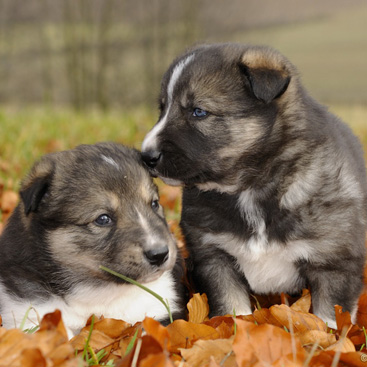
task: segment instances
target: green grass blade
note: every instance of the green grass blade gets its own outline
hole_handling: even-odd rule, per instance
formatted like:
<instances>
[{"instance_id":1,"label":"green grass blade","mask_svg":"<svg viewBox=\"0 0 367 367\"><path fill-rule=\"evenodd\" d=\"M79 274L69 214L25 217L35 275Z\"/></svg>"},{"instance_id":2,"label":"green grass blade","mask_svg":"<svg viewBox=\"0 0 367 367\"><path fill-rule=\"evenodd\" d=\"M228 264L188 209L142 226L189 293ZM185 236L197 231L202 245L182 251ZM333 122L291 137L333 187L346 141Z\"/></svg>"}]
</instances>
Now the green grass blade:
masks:
<instances>
[{"instance_id":1,"label":"green grass blade","mask_svg":"<svg viewBox=\"0 0 367 367\"><path fill-rule=\"evenodd\" d=\"M146 287L140 283L132 279L121 274L101 265L99 267L100 269L120 278L129 283L137 286L147 292L153 296L163 304L167 311L170 319L171 324L173 321L173 319L168 302L167 300L167 302L159 295L157 293Z\"/></svg>"}]
</instances>

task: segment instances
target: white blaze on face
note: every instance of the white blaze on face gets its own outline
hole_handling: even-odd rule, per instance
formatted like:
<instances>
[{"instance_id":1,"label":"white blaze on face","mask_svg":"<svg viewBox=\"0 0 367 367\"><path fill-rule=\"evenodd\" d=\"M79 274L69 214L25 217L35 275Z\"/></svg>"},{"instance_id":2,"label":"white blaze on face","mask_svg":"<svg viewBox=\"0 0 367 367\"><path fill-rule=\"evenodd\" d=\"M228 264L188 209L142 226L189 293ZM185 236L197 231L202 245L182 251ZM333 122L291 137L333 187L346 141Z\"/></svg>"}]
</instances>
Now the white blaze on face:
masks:
<instances>
[{"instance_id":1,"label":"white blaze on face","mask_svg":"<svg viewBox=\"0 0 367 367\"><path fill-rule=\"evenodd\" d=\"M157 143L157 136L164 127L167 121L167 119L172 103L174 90L177 83L182 73L185 68L194 58L194 54L191 54L183 60L178 63L175 67L170 78L167 89L167 107L165 115L161 118L153 128L146 136L143 142L142 147L142 151L148 151L156 149Z\"/></svg>"}]
</instances>

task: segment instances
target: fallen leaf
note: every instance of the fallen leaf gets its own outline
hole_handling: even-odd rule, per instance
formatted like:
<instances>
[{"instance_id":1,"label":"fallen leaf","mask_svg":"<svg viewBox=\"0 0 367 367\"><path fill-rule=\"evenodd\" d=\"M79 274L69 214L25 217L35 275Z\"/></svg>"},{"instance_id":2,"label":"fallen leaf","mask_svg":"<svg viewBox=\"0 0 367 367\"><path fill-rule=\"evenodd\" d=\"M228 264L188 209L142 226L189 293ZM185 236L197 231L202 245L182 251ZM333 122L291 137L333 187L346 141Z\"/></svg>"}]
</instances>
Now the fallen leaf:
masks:
<instances>
[{"instance_id":1,"label":"fallen leaf","mask_svg":"<svg viewBox=\"0 0 367 367\"><path fill-rule=\"evenodd\" d=\"M307 366L314 367L319 367L332 366L334 359L338 358L338 363L335 365L340 366L363 367L366 367L366 361L364 358L365 354L358 352L343 353L336 355L337 353L334 351L322 351L315 355L311 360Z\"/></svg>"},{"instance_id":2,"label":"fallen leaf","mask_svg":"<svg viewBox=\"0 0 367 367\"><path fill-rule=\"evenodd\" d=\"M358 325L363 326L367 329L367 292L366 292L362 294L359 300L359 302L357 314L357 321Z\"/></svg>"},{"instance_id":3,"label":"fallen leaf","mask_svg":"<svg viewBox=\"0 0 367 367\"><path fill-rule=\"evenodd\" d=\"M142 334L142 324L143 323L139 322L133 326L126 329L124 331L120 337L120 341L119 345L120 351L120 356L125 356L128 347L133 340L134 338L135 338L135 343L136 343L137 338L141 338ZM135 337L135 333L136 335L136 339Z\"/></svg>"},{"instance_id":4,"label":"fallen leaf","mask_svg":"<svg viewBox=\"0 0 367 367\"><path fill-rule=\"evenodd\" d=\"M207 320L208 320L209 310L208 300L206 294L204 294L200 295L199 293L195 293L190 300L187 305L187 307L189 314L188 321L194 323L201 323Z\"/></svg>"},{"instance_id":5,"label":"fallen leaf","mask_svg":"<svg viewBox=\"0 0 367 367\"><path fill-rule=\"evenodd\" d=\"M342 338L334 344L326 348L326 350L344 353L352 352L356 352L355 347L353 343L349 338L345 337L343 338Z\"/></svg>"},{"instance_id":6,"label":"fallen leaf","mask_svg":"<svg viewBox=\"0 0 367 367\"><path fill-rule=\"evenodd\" d=\"M140 362L139 367L153 367L151 366L158 367L174 367L173 363L165 353L161 352L162 353L152 354L149 355Z\"/></svg>"},{"instance_id":7,"label":"fallen leaf","mask_svg":"<svg viewBox=\"0 0 367 367\"><path fill-rule=\"evenodd\" d=\"M316 343L322 348L324 349L335 343L336 343L336 338L335 334L328 333L324 331L318 330L308 330L303 333L299 335L300 341L303 346L308 345L312 345Z\"/></svg>"},{"instance_id":8,"label":"fallen leaf","mask_svg":"<svg viewBox=\"0 0 367 367\"><path fill-rule=\"evenodd\" d=\"M115 339L121 336L124 331L132 325L122 320L118 320L109 318L105 318L98 321L94 324L94 330L98 330L113 339Z\"/></svg>"},{"instance_id":9,"label":"fallen leaf","mask_svg":"<svg viewBox=\"0 0 367 367\"><path fill-rule=\"evenodd\" d=\"M295 311L289 307L285 305L275 305L270 308L270 312L278 322L286 327L290 332L293 328L294 333L303 333L308 330L316 330L327 331L327 327L325 323L319 318L315 315L309 313L299 312Z\"/></svg>"},{"instance_id":10,"label":"fallen leaf","mask_svg":"<svg viewBox=\"0 0 367 367\"><path fill-rule=\"evenodd\" d=\"M34 348L32 349L25 349L21 354L19 362L22 367L46 367L47 365L47 361L38 348ZM12 363L17 364L17 360Z\"/></svg>"},{"instance_id":11,"label":"fallen leaf","mask_svg":"<svg viewBox=\"0 0 367 367\"><path fill-rule=\"evenodd\" d=\"M335 313L337 328L337 330L341 331L345 328L349 328L350 325L352 325L350 313L348 312L343 312L342 307L338 305L335 305Z\"/></svg>"},{"instance_id":12,"label":"fallen leaf","mask_svg":"<svg viewBox=\"0 0 367 367\"><path fill-rule=\"evenodd\" d=\"M204 324L197 324L189 322L182 320L176 320L167 326L168 331L170 336L171 344L170 353L177 353L180 348L190 348L194 342L200 339L204 340L213 339L219 339L219 334L214 328Z\"/></svg>"},{"instance_id":13,"label":"fallen leaf","mask_svg":"<svg viewBox=\"0 0 367 367\"><path fill-rule=\"evenodd\" d=\"M160 187L160 202L163 207L168 209L171 210L175 210L178 205L179 205L181 198L181 189L180 187L176 187L165 185Z\"/></svg>"},{"instance_id":14,"label":"fallen leaf","mask_svg":"<svg viewBox=\"0 0 367 367\"><path fill-rule=\"evenodd\" d=\"M150 335L156 339L159 343L164 351L170 348L170 336L168 330L162 325L157 321L152 318L148 317L147 316L143 322L143 327L148 335Z\"/></svg>"},{"instance_id":15,"label":"fallen leaf","mask_svg":"<svg viewBox=\"0 0 367 367\"><path fill-rule=\"evenodd\" d=\"M236 360L239 367L271 365L279 360L292 360L292 366L301 366L305 356L305 352L299 340L296 336L289 333L278 327L269 324L257 325L247 321L237 320L237 332L233 344L233 350L236 356Z\"/></svg>"},{"instance_id":16,"label":"fallen leaf","mask_svg":"<svg viewBox=\"0 0 367 367\"><path fill-rule=\"evenodd\" d=\"M228 339L204 340L199 340L194 344L192 348L188 349L180 349L181 354L184 359L190 366L194 367L209 366L212 359L221 366L233 366L235 361L235 357L233 353L231 353L232 349L233 337L232 337Z\"/></svg>"},{"instance_id":17,"label":"fallen leaf","mask_svg":"<svg viewBox=\"0 0 367 367\"><path fill-rule=\"evenodd\" d=\"M255 310L252 315L248 316L248 317L252 316L254 320L258 324L269 324L281 327L283 326L271 313L269 309L265 308L263 308L259 310Z\"/></svg>"},{"instance_id":18,"label":"fallen leaf","mask_svg":"<svg viewBox=\"0 0 367 367\"><path fill-rule=\"evenodd\" d=\"M15 208L17 204L19 199L19 195L15 192L11 190L7 190L2 193L1 202L1 209L4 213L8 213L12 212Z\"/></svg>"},{"instance_id":19,"label":"fallen leaf","mask_svg":"<svg viewBox=\"0 0 367 367\"><path fill-rule=\"evenodd\" d=\"M291 309L297 312L301 312L308 313L310 309L311 305L311 295L309 291L310 290L304 289L302 293L302 294L301 298L300 298L290 306Z\"/></svg>"}]
</instances>

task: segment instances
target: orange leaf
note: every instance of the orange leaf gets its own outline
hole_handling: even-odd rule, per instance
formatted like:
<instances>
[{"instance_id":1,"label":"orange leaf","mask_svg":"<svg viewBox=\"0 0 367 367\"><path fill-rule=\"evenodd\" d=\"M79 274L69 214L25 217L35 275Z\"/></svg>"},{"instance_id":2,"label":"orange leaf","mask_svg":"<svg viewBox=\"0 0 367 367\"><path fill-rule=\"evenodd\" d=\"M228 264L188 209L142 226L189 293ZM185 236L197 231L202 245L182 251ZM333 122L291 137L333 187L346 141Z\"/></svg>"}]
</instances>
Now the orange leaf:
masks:
<instances>
[{"instance_id":1,"label":"orange leaf","mask_svg":"<svg viewBox=\"0 0 367 367\"><path fill-rule=\"evenodd\" d=\"M25 349L21 354L20 361L20 365L23 367L46 367L47 365L46 359L44 357L41 352L38 348L35 348L31 349ZM13 364L16 364L15 360Z\"/></svg>"},{"instance_id":2,"label":"orange leaf","mask_svg":"<svg viewBox=\"0 0 367 367\"><path fill-rule=\"evenodd\" d=\"M336 305L335 306L335 314L337 326L337 330L342 331L344 327L349 328L350 325L352 325L350 313L346 311L347 312L343 312L342 310L342 306Z\"/></svg>"},{"instance_id":3,"label":"orange leaf","mask_svg":"<svg viewBox=\"0 0 367 367\"><path fill-rule=\"evenodd\" d=\"M102 319L96 322L95 322L93 330L98 330L103 333L107 336L111 338L115 339L121 336L125 330L129 328L131 325L125 321L108 318L104 319Z\"/></svg>"},{"instance_id":4,"label":"orange leaf","mask_svg":"<svg viewBox=\"0 0 367 367\"><path fill-rule=\"evenodd\" d=\"M251 317L252 316L254 321L255 321L259 324L269 324L281 327L283 326L271 313L269 309L265 308L263 308L259 310L255 310L252 315L247 316L247 317ZM242 316L241 319L243 319ZM252 320L247 320L250 321Z\"/></svg>"},{"instance_id":5,"label":"orange leaf","mask_svg":"<svg viewBox=\"0 0 367 367\"><path fill-rule=\"evenodd\" d=\"M351 340L349 338L343 337L345 338L341 338L339 341L325 349L327 350L344 353L352 352L356 352L355 347Z\"/></svg>"},{"instance_id":6,"label":"orange leaf","mask_svg":"<svg viewBox=\"0 0 367 367\"><path fill-rule=\"evenodd\" d=\"M173 362L169 359L165 353L161 352L162 353L152 354L149 355L140 362L139 367L153 367L151 366L158 367L174 367L174 366Z\"/></svg>"},{"instance_id":7,"label":"orange leaf","mask_svg":"<svg viewBox=\"0 0 367 367\"><path fill-rule=\"evenodd\" d=\"M247 321L237 320L237 332L233 344L233 350L236 356L236 361L239 367L255 366L260 365L271 365L279 361L291 360L294 366L301 366L305 357L305 353L298 338L278 327L269 324L257 325Z\"/></svg>"},{"instance_id":8,"label":"orange leaf","mask_svg":"<svg viewBox=\"0 0 367 367\"><path fill-rule=\"evenodd\" d=\"M271 313L278 322L287 327L287 329L291 331L293 327L294 333L302 333L308 330L319 330L326 331L327 327L325 323L319 318L315 315L308 313L301 312L297 312L285 305L275 305L270 308Z\"/></svg>"},{"instance_id":9,"label":"orange leaf","mask_svg":"<svg viewBox=\"0 0 367 367\"><path fill-rule=\"evenodd\" d=\"M358 325L363 326L367 329L367 292L366 292L362 294L359 300L359 303L357 315L357 319Z\"/></svg>"},{"instance_id":10,"label":"orange leaf","mask_svg":"<svg viewBox=\"0 0 367 367\"><path fill-rule=\"evenodd\" d=\"M17 204L19 199L19 195L15 192L10 190L7 190L2 193L1 202L1 210L4 212L8 213L13 211Z\"/></svg>"},{"instance_id":11,"label":"orange leaf","mask_svg":"<svg viewBox=\"0 0 367 367\"><path fill-rule=\"evenodd\" d=\"M363 353L357 352L351 352L349 353L344 353L340 354L338 366L366 367L366 361L364 360ZM310 367L320 367L331 366L333 361L335 357L336 352L332 351L323 351L314 356L311 360L309 364Z\"/></svg>"},{"instance_id":12,"label":"orange leaf","mask_svg":"<svg viewBox=\"0 0 367 367\"><path fill-rule=\"evenodd\" d=\"M321 347L324 349L335 343L336 343L336 338L335 334L328 333L324 331L316 330L309 330L299 335L299 337L303 346L308 345L312 345L316 343Z\"/></svg>"},{"instance_id":13,"label":"orange leaf","mask_svg":"<svg viewBox=\"0 0 367 367\"><path fill-rule=\"evenodd\" d=\"M235 362L235 356L233 355L229 356L226 360L225 358L232 350L233 337L228 339L204 340L199 340L194 344L192 348L188 349L181 349L181 354L184 359L190 366L194 367L209 366L212 359L214 359L214 361L222 366L233 366ZM224 361L224 363L220 362Z\"/></svg>"},{"instance_id":14,"label":"orange leaf","mask_svg":"<svg viewBox=\"0 0 367 367\"><path fill-rule=\"evenodd\" d=\"M196 324L182 320L176 320L166 327L168 331L170 336L171 344L170 352L177 353L179 348L190 348L194 342L200 339L206 340L211 339L219 339L219 333L213 328L204 324Z\"/></svg>"},{"instance_id":15,"label":"orange leaf","mask_svg":"<svg viewBox=\"0 0 367 367\"><path fill-rule=\"evenodd\" d=\"M195 293L188 303L187 306L189 313L188 321L190 322L197 323L201 323L207 320L208 319L209 309L208 300L206 294L204 294L200 295L199 293Z\"/></svg>"},{"instance_id":16,"label":"orange leaf","mask_svg":"<svg viewBox=\"0 0 367 367\"><path fill-rule=\"evenodd\" d=\"M181 189L180 187L176 187L165 185L160 187L160 202L163 207L168 209L173 210L175 209L177 204L181 199Z\"/></svg>"},{"instance_id":17,"label":"orange leaf","mask_svg":"<svg viewBox=\"0 0 367 367\"><path fill-rule=\"evenodd\" d=\"M291 309L297 312L301 312L308 313L310 309L311 305L311 295L309 291L310 290L304 289L302 293L302 297L300 298L290 306Z\"/></svg>"},{"instance_id":18,"label":"orange leaf","mask_svg":"<svg viewBox=\"0 0 367 367\"><path fill-rule=\"evenodd\" d=\"M166 328L157 321L152 318L148 317L147 316L143 322L143 327L147 333L149 335L150 335L158 341L164 351L170 348L170 336Z\"/></svg>"}]
</instances>

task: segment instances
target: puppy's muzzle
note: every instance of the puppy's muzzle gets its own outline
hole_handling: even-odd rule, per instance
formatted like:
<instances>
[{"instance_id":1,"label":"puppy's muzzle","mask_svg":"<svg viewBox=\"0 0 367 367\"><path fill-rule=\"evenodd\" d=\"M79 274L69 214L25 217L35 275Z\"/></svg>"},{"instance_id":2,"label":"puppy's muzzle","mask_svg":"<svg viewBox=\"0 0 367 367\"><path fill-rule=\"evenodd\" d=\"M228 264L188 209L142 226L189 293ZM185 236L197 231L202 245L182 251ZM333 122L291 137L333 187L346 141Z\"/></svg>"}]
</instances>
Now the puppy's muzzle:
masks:
<instances>
[{"instance_id":1,"label":"puppy's muzzle","mask_svg":"<svg viewBox=\"0 0 367 367\"><path fill-rule=\"evenodd\" d=\"M169 250L167 246L156 249L152 249L145 252L144 253L145 256L151 265L158 266L160 266L165 263L168 259L169 255Z\"/></svg>"},{"instance_id":2,"label":"puppy's muzzle","mask_svg":"<svg viewBox=\"0 0 367 367\"><path fill-rule=\"evenodd\" d=\"M150 150L152 151L148 151L142 152L142 158L144 162L148 167L152 169L156 167L160 160L162 155L161 152L154 150Z\"/></svg>"}]
</instances>

